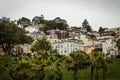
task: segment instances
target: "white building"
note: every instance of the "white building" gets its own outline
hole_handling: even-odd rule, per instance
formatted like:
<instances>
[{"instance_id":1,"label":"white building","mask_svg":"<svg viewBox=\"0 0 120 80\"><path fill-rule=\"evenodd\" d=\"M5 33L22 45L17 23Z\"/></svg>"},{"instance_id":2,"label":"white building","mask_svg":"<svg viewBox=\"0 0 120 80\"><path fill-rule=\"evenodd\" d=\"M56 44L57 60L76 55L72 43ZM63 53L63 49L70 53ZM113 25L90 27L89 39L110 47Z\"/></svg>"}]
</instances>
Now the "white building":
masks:
<instances>
[{"instance_id":1,"label":"white building","mask_svg":"<svg viewBox=\"0 0 120 80\"><path fill-rule=\"evenodd\" d=\"M24 54L31 53L31 45L29 44L24 44L22 45L23 51Z\"/></svg>"},{"instance_id":2,"label":"white building","mask_svg":"<svg viewBox=\"0 0 120 80\"><path fill-rule=\"evenodd\" d=\"M33 26L29 26L24 29L29 32L30 32L30 33L39 31L39 29L37 27Z\"/></svg>"},{"instance_id":3,"label":"white building","mask_svg":"<svg viewBox=\"0 0 120 80\"><path fill-rule=\"evenodd\" d=\"M74 40L76 39L72 40L74 39L70 39L66 40L60 40L62 41L52 43L53 49L55 49L59 52L58 53L62 54L66 54L67 55L72 52L78 50L84 51L83 44L80 40Z\"/></svg>"},{"instance_id":4,"label":"white building","mask_svg":"<svg viewBox=\"0 0 120 80\"><path fill-rule=\"evenodd\" d=\"M102 42L102 50L106 55L106 53L110 53L110 55L117 55L118 53L118 51L115 43L112 39L108 39ZM112 54L111 52L112 50Z\"/></svg>"},{"instance_id":5,"label":"white building","mask_svg":"<svg viewBox=\"0 0 120 80\"><path fill-rule=\"evenodd\" d=\"M35 32L29 33L29 37L30 35L34 40L42 38L44 36L45 36L44 32L40 31L39 32Z\"/></svg>"}]
</instances>

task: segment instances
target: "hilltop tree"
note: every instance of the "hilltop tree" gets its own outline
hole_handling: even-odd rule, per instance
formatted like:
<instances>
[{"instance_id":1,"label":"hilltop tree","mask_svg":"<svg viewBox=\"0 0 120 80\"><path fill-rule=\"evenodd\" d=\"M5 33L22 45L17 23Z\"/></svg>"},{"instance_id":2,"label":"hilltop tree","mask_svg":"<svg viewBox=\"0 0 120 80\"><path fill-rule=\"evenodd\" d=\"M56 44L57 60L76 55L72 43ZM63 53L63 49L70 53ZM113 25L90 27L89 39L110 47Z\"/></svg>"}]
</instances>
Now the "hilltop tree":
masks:
<instances>
[{"instance_id":1,"label":"hilltop tree","mask_svg":"<svg viewBox=\"0 0 120 80\"><path fill-rule=\"evenodd\" d=\"M53 20L57 23L57 28L62 30L66 30L68 26L67 21L63 19L59 18L61 17L57 17Z\"/></svg>"},{"instance_id":2,"label":"hilltop tree","mask_svg":"<svg viewBox=\"0 0 120 80\"><path fill-rule=\"evenodd\" d=\"M83 28L86 28L87 32L91 32L92 31L91 27L88 22L87 19L85 19L82 24Z\"/></svg>"},{"instance_id":3,"label":"hilltop tree","mask_svg":"<svg viewBox=\"0 0 120 80\"><path fill-rule=\"evenodd\" d=\"M10 54L11 49L15 46L14 45L18 44L31 43L33 41L31 37L25 35L28 33L23 29L18 27L17 26L14 22L9 19L9 18L4 17L0 19L0 45L2 45L3 49L6 54Z\"/></svg>"},{"instance_id":4,"label":"hilltop tree","mask_svg":"<svg viewBox=\"0 0 120 80\"><path fill-rule=\"evenodd\" d=\"M17 22L18 25L22 25L20 26L24 28L26 27L30 25L31 25L31 23L30 19L26 18L27 17L24 17L20 18Z\"/></svg>"},{"instance_id":5,"label":"hilltop tree","mask_svg":"<svg viewBox=\"0 0 120 80\"><path fill-rule=\"evenodd\" d=\"M35 24L43 24L44 22L44 16L42 15L40 16L36 16L32 19L32 23Z\"/></svg>"},{"instance_id":6,"label":"hilltop tree","mask_svg":"<svg viewBox=\"0 0 120 80\"><path fill-rule=\"evenodd\" d=\"M106 31L104 30L107 28L100 27L98 31L100 34Z\"/></svg>"}]
</instances>

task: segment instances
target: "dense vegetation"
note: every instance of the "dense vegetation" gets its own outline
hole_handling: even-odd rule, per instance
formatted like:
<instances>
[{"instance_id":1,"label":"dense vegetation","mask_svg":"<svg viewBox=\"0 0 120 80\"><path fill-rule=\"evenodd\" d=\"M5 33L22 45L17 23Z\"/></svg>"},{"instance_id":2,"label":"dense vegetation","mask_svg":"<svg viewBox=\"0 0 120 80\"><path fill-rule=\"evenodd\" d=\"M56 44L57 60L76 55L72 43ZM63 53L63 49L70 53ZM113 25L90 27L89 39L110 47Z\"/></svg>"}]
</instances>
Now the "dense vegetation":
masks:
<instances>
[{"instance_id":1,"label":"dense vegetation","mask_svg":"<svg viewBox=\"0 0 120 80\"><path fill-rule=\"evenodd\" d=\"M37 60L40 61L44 62L42 63L35 63L35 60L31 57L23 57L25 56L13 57L6 56L4 57L0 57L0 80L9 80L7 79L14 80L52 80L50 79L55 80L73 80L73 76L74 72L73 70L67 70L67 68L65 68L63 64L61 65L60 61L61 59L60 58L63 56L59 56L59 57L56 55L58 59L60 59L60 60L55 61L56 60L54 56L49 57L48 61L42 61L42 59ZM119 78L120 70L119 72L120 66L120 59L116 59L112 64L107 64L108 67L107 68L105 77L107 78L104 80L119 80ZM89 80L90 78L90 73L91 69L88 65L88 68L78 70L78 80ZM100 68L99 73L99 80L102 80L102 71ZM95 72L94 75L96 75ZM63 59L65 58L61 58ZM72 66L72 63L71 64Z\"/></svg>"}]
</instances>

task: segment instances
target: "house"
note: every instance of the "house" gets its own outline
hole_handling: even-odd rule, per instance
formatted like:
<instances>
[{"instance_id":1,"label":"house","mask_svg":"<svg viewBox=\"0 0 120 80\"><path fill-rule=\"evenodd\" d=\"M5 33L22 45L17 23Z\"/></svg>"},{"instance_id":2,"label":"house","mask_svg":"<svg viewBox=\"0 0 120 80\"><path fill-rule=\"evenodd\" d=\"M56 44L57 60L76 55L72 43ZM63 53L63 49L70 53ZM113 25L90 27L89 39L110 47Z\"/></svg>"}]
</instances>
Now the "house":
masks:
<instances>
[{"instance_id":1,"label":"house","mask_svg":"<svg viewBox=\"0 0 120 80\"><path fill-rule=\"evenodd\" d=\"M39 29L37 27L33 26L29 26L24 29L29 32L30 32L30 33L39 31Z\"/></svg>"},{"instance_id":2,"label":"house","mask_svg":"<svg viewBox=\"0 0 120 80\"><path fill-rule=\"evenodd\" d=\"M31 50L31 45L29 44L24 44L22 45L23 51L24 54L32 53Z\"/></svg>"},{"instance_id":3,"label":"house","mask_svg":"<svg viewBox=\"0 0 120 80\"><path fill-rule=\"evenodd\" d=\"M83 45L82 41L74 39L67 39L65 40L60 40L62 41L52 43L53 49L55 49L59 52L58 53L67 55L72 52L78 50L84 51Z\"/></svg>"},{"instance_id":4,"label":"house","mask_svg":"<svg viewBox=\"0 0 120 80\"><path fill-rule=\"evenodd\" d=\"M38 32L34 32L27 34L30 36L35 40L38 39L43 38L41 37L45 36L44 32L42 31L36 31Z\"/></svg>"},{"instance_id":5,"label":"house","mask_svg":"<svg viewBox=\"0 0 120 80\"><path fill-rule=\"evenodd\" d=\"M117 28L105 29L105 32L111 31L115 32L119 37L120 35L120 27L115 27Z\"/></svg>"},{"instance_id":6,"label":"house","mask_svg":"<svg viewBox=\"0 0 120 80\"><path fill-rule=\"evenodd\" d=\"M113 55L115 53L113 53L112 54L111 51L113 52L113 49L114 50L116 54L118 51L116 46L116 42L115 44L114 40L110 39L105 39L107 40L102 41L102 52L104 52L106 54L110 52L111 54Z\"/></svg>"},{"instance_id":7,"label":"house","mask_svg":"<svg viewBox=\"0 0 120 80\"><path fill-rule=\"evenodd\" d=\"M91 54L94 49L94 46L92 45L88 45L90 46L84 46L84 49L85 53L90 54Z\"/></svg>"}]
</instances>

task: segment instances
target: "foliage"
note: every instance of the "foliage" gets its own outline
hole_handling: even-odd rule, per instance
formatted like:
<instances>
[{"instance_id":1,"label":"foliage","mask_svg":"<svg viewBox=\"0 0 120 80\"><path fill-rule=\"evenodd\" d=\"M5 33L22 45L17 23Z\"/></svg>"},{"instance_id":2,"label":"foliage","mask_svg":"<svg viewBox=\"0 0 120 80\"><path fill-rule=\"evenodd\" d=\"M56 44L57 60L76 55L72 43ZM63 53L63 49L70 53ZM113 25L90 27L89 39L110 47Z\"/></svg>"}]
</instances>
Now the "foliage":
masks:
<instances>
[{"instance_id":1,"label":"foliage","mask_svg":"<svg viewBox=\"0 0 120 80\"><path fill-rule=\"evenodd\" d=\"M118 40L117 40L116 44L118 48L119 51L120 49L120 39Z\"/></svg>"},{"instance_id":2,"label":"foliage","mask_svg":"<svg viewBox=\"0 0 120 80\"><path fill-rule=\"evenodd\" d=\"M42 15L40 16L36 16L32 19L32 23L35 25L36 24L44 24L44 16Z\"/></svg>"},{"instance_id":3,"label":"foliage","mask_svg":"<svg viewBox=\"0 0 120 80\"><path fill-rule=\"evenodd\" d=\"M104 32L105 32L105 28L101 27L100 27L98 31L100 34Z\"/></svg>"},{"instance_id":4,"label":"foliage","mask_svg":"<svg viewBox=\"0 0 120 80\"><path fill-rule=\"evenodd\" d=\"M73 78L74 76L74 80L78 80L78 70L81 69L79 70L85 69L88 65L88 57L84 52L80 51L76 51L71 53L70 53L66 61L66 66L67 70L73 70L74 71Z\"/></svg>"},{"instance_id":5,"label":"foliage","mask_svg":"<svg viewBox=\"0 0 120 80\"><path fill-rule=\"evenodd\" d=\"M59 67L62 65L64 66L64 64L61 64L61 60L65 61L64 58L68 58L67 57L63 55L59 55L55 53L53 53L55 54L50 57L49 57L48 61L46 61L43 65L35 64L33 60L33 59L34 58L21 56L17 57L9 57L11 56L0 57L0 70L1 74L0 76L0 80L57 80L55 79L60 80L73 80L71 75L73 75L73 71L72 70L70 71L67 70L63 67ZM104 80L119 80L119 78L120 70L119 72L120 66L120 59L114 59L114 60L113 64L107 64L107 71L105 77L107 78ZM79 79L84 80L89 80L90 74L89 76L91 68L88 67L88 68L82 70L78 70L79 75L78 76ZM102 74L103 70L101 69L99 69L99 79L102 80ZM60 79L57 78L61 77L60 78ZM51 77L52 75L52 79Z\"/></svg>"},{"instance_id":6,"label":"foliage","mask_svg":"<svg viewBox=\"0 0 120 80\"><path fill-rule=\"evenodd\" d=\"M20 18L18 21L17 19L17 24L22 26L24 28L30 25L31 25L31 23L30 19L26 18L27 17L24 17Z\"/></svg>"},{"instance_id":7,"label":"foliage","mask_svg":"<svg viewBox=\"0 0 120 80\"><path fill-rule=\"evenodd\" d=\"M83 28L86 28L87 31L90 32L92 31L91 27L88 22L87 19L85 19L82 24Z\"/></svg>"},{"instance_id":8,"label":"foliage","mask_svg":"<svg viewBox=\"0 0 120 80\"><path fill-rule=\"evenodd\" d=\"M107 69L107 65L108 63L112 63L111 58L107 58L106 54L103 53L97 50L94 50L90 56L90 60L91 64L90 65L91 69L91 73L90 80L93 80L93 75L95 70L95 80L98 80L99 79L99 75L97 74L99 74L99 70L102 69L102 80L105 80L106 71Z\"/></svg>"},{"instance_id":9,"label":"foliage","mask_svg":"<svg viewBox=\"0 0 120 80\"><path fill-rule=\"evenodd\" d=\"M26 35L27 33L24 29L17 27L17 25L12 21L9 20L11 19L4 17L0 19L0 45L3 45L4 47L3 46L4 52L8 53L7 52L9 53L11 48L15 47L13 46L17 44L31 43L33 41L32 38Z\"/></svg>"},{"instance_id":10,"label":"foliage","mask_svg":"<svg viewBox=\"0 0 120 80\"><path fill-rule=\"evenodd\" d=\"M32 45L32 49L31 47L32 52L38 52L39 54L40 50L44 50L45 52L48 51L52 50L52 47L50 42L48 41L47 40L44 36L43 38L39 39L36 40L38 41L34 41L36 42Z\"/></svg>"}]
</instances>

